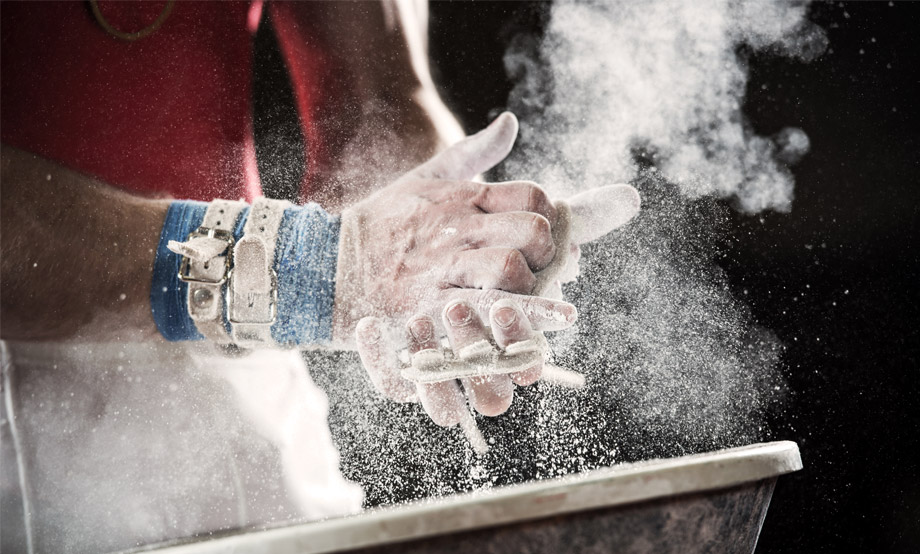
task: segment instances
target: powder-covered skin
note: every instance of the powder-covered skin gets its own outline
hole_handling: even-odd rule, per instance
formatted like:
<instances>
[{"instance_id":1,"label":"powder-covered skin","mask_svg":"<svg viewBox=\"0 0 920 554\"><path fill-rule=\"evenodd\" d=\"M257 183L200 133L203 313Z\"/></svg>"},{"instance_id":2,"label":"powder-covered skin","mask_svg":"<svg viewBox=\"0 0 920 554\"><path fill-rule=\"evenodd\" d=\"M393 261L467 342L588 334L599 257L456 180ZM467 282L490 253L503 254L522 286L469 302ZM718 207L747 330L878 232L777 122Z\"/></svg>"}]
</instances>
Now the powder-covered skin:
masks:
<instances>
[{"instance_id":1,"label":"powder-covered skin","mask_svg":"<svg viewBox=\"0 0 920 554\"><path fill-rule=\"evenodd\" d=\"M773 137L757 136L746 123L742 111L747 81L745 51L762 50L807 61L821 54L827 44L823 31L806 19L807 3L703 0L696 2L555 2L543 37L515 36L505 57L506 69L517 84L506 106L521 118L521 137L498 178L536 180L558 198L612 183L632 182L642 194L642 212L632 223L583 249L579 282L564 287L565 297L580 309L576 328L548 335L558 364L587 374L587 387L578 393L543 383L516 390L511 410L500 418L476 418L492 450L485 456L474 455L458 428L444 429L432 424L417 405L397 405L375 396L353 355L310 355L308 362L318 383L331 395L330 421L347 477L363 484L369 506L567 474L621 462L704 451L770 439L765 416L781 411L785 385L778 365L783 348L769 331L756 326L742 300L732 297L717 260L731 253L719 246L730 206L746 213L791 209L793 177L789 167L810 148L806 132L789 126Z\"/></svg>"}]
</instances>

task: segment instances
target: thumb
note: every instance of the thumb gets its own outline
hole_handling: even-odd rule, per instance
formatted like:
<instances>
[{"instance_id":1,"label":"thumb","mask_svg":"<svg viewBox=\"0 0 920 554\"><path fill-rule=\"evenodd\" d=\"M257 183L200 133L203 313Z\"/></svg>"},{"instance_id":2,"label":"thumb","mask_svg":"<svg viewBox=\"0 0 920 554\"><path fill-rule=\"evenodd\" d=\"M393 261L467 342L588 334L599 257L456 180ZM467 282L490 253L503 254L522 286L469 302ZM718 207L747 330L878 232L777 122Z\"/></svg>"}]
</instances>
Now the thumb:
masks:
<instances>
[{"instance_id":1,"label":"thumb","mask_svg":"<svg viewBox=\"0 0 920 554\"><path fill-rule=\"evenodd\" d=\"M398 402L413 402L417 400L415 385L402 377L399 370L395 347L388 339L383 321L374 317L365 317L359 321L355 330L357 349L361 360L375 388L386 397Z\"/></svg>"},{"instance_id":2,"label":"thumb","mask_svg":"<svg viewBox=\"0 0 920 554\"><path fill-rule=\"evenodd\" d=\"M406 176L421 178L444 179L469 181L477 175L492 168L504 159L511 150L516 139L519 127L517 118L510 112L503 112L489 126L475 134L465 138L411 171Z\"/></svg>"},{"instance_id":3,"label":"thumb","mask_svg":"<svg viewBox=\"0 0 920 554\"><path fill-rule=\"evenodd\" d=\"M598 239L613 230L625 224L638 213L641 202L639 194L631 185L617 184L592 189L575 195L566 199L571 211L571 241L576 244L582 244Z\"/></svg>"}]
</instances>

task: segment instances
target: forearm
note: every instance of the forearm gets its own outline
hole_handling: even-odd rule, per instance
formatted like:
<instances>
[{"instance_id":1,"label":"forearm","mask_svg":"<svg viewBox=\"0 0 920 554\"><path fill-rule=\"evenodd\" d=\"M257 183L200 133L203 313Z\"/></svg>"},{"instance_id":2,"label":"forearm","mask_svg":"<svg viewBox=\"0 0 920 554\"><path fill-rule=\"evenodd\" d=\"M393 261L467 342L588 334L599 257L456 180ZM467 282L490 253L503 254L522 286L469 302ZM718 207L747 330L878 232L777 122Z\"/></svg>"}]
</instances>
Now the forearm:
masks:
<instances>
[{"instance_id":1,"label":"forearm","mask_svg":"<svg viewBox=\"0 0 920 554\"><path fill-rule=\"evenodd\" d=\"M353 119L354 127L348 127L350 119L318 121L320 127L331 129L348 128L347 143L338 151L329 169L332 176L324 186L310 192L310 199L335 212L341 211L464 137L464 131L438 95L431 77L426 46L426 29L427 15L423 3L399 0L381 0L377 2L292 2L270 3L274 23L282 35L303 33L309 28L341 73L348 89L346 114Z\"/></svg>"},{"instance_id":2,"label":"forearm","mask_svg":"<svg viewBox=\"0 0 920 554\"><path fill-rule=\"evenodd\" d=\"M0 197L0 263L2 322L0 337L7 340L49 340L70 339L87 340L146 339L158 336L150 310L151 273L157 242L169 202L135 197L29 153L3 145Z\"/></svg>"}]
</instances>

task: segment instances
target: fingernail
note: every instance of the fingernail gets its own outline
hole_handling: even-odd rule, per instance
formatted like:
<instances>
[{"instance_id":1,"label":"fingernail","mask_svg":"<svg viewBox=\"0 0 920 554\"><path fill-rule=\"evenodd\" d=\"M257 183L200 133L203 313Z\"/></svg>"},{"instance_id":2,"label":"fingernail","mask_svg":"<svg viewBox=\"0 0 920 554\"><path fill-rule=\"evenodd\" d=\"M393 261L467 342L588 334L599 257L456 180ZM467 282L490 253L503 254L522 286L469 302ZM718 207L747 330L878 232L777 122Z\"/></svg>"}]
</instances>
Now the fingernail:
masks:
<instances>
[{"instance_id":1,"label":"fingernail","mask_svg":"<svg viewBox=\"0 0 920 554\"><path fill-rule=\"evenodd\" d=\"M493 317L494 321L502 328L508 328L516 321L517 317L515 310L509 307L501 308L495 311Z\"/></svg>"},{"instance_id":2,"label":"fingernail","mask_svg":"<svg viewBox=\"0 0 920 554\"><path fill-rule=\"evenodd\" d=\"M472 310L468 305L462 302L459 302L447 308L446 312L447 318L452 325L457 327L466 325L472 320Z\"/></svg>"},{"instance_id":3,"label":"fingernail","mask_svg":"<svg viewBox=\"0 0 920 554\"><path fill-rule=\"evenodd\" d=\"M420 318L409 323L409 331L415 340L420 343L426 343L431 340L433 333L433 326L430 320L424 318Z\"/></svg>"},{"instance_id":4,"label":"fingernail","mask_svg":"<svg viewBox=\"0 0 920 554\"><path fill-rule=\"evenodd\" d=\"M577 309L575 306L571 306L571 310L567 315L565 320L569 323L573 323L577 320L578 316Z\"/></svg>"}]
</instances>

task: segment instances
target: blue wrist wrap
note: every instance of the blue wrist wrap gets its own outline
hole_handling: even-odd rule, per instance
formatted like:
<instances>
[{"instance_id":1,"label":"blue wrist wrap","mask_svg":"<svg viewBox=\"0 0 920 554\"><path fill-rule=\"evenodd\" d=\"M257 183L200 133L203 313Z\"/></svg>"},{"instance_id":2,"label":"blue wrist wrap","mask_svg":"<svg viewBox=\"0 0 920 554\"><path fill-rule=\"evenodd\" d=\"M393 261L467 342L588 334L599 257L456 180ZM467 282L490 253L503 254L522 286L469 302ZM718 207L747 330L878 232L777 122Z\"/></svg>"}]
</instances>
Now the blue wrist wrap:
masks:
<instances>
[{"instance_id":1,"label":"blue wrist wrap","mask_svg":"<svg viewBox=\"0 0 920 554\"><path fill-rule=\"evenodd\" d=\"M188 285L178 278L181 257L169 251L166 246L170 240L184 241L193 230L197 229L203 219L207 206L205 202L181 201L170 203L161 233L154 263L150 299L153 317L160 332L168 341L199 340L204 338L197 330L187 310L187 295Z\"/></svg>"},{"instance_id":2,"label":"blue wrist wrap","mask_svg":"<svg viewBox=\"0 0 920 554\"><path fill-rule=\"evenodd\" d=\"M331 340L339 230L339 218L330 215L314 203L301 207L290 207L285 212L280 226L275 252L274 267L278 277L278 295L277 318L272 328L273 339L280 344L292 346L321 345ZM166 249L170 240L185 241L190 233L200 226L207 208L207 203L190 201L176 201L169 206L156 252L150 297L153 317L160 332L168 341L203 340L188 312L187 301L188 285L177 277L182 257ZM247 207L241 215L234 231L235 240L240 240L249 211Z\"/></svg>"},{"instance_id":3,"label":"blue wrist wrap","mask_svg":"<svg viewBox=\"0 0 920 554\"><path fill-rule=\"evenodd\" d=\"M340 219L327 213L315 204L308 204L302 207L292 207L286 210L279 229L279 234L275 252L275 268L278 278L278 318L272 328L272 338L280 344L293 345L319 345L331 341Z\"/></svg>"}]
</instances>

